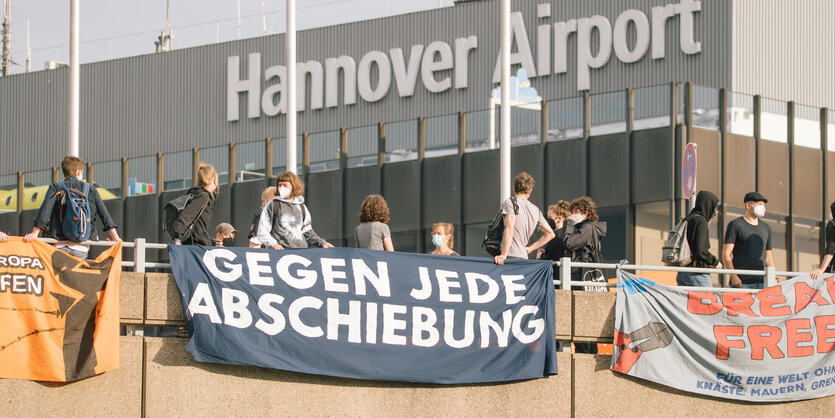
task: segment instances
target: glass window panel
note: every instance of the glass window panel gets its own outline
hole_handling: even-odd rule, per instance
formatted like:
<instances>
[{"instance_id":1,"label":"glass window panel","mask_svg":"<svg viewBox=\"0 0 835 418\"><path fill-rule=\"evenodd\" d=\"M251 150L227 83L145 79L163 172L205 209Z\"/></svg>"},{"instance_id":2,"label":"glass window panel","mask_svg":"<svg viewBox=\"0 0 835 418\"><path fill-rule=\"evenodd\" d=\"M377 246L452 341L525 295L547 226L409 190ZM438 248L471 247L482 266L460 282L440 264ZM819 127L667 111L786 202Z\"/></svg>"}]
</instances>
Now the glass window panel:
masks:
<instances>
[{"instance_id":1,"label":"glass window panel","mask_svg":"<svg viewBox=\"0 0 835 418\"><path fill-rule=\"evenodd\" d=\"M620 132L625 132L626 128L625 118L626 114L626 95L624 91L618 91L616 92L596 94L590 96L591 104L591 135L602 135Z\"/></svg>"},{"instance_id":2,"label":"glass window panel","mask_svg":"<svg viewBox=\"0 0 835 418\"><path fill-rule=\"evenodd\" d=\"M794 136L794 143L799 146L820 149L820 112L818 108L802 105L795 105Z\"/></svg>"},{"instance_id":3,"label":"glass window panel","mask_svg":"<svg viewBox=\"0 0 835 418\"><path fill-rule=\"evenodd\" d=\"M754 137L754 100L753 96L745 94L733 92L728 92L727 125L727 131L734 134L742 135Z\"/></svg>"},{"instance_id":4,"label":"glass window panel","mask_svg":"<svg viewBox=\"0 0 835 418\"><path fill-rule=\"evenodd\" d=\"M467 122L466 137L466 152L480 151L484 150L497 148L499 140L498 122L499 118L499 109L495 108L493 111L487 110L474 111L466 113Z\"/></svg>"},{"instance_id":5,"label":"glass window panel","mask_svg":"<svg viewBox=\"0 0 835 418\"><path fill-rule=\"evenodd\" d=\"M548 112L549 124L548 141L582 137L583 135L583 101L581 97L562 99L553 100L548 102Z\"/></svg>"},{"instance_id":6,"label":"glass window panel","mask_svg":"<svg viewBox=\"0 0 835 418\"><path fill-rule=\"evenodd\" d=\"M827 147L828 151L835 151L835 111L829 110L827 117L827 137L828 143Z\"/></svg>"},{"instance_id":7,"label":"glass window panel","mask_svg":"<svg viewBox=\"0 0 835 418\"><path fill-rule=\"evenodd\" d=\"M693 126L715 130L719 130L719 91L718 89L694 85L692 89L693 93L692 102L693 109L692 114L693 122Z\"/></svg>"},{"instance_id":8,"label":"glass window panel","mask_svg":"<svg viewBox=\"0 0 835 418\"><path fill-rule=\"evenodd\" d=\"M633 129L636 130L648 129L669 126L670 122L670 85L666 84L662 85L633 89L634 110L633 119L634 117Z\"/></svg>"},{"instance_id":9,"label":"glass window panel","mask_svg":"<svg viewBox=\"0 0 835 418\"><path fill-rule=\"evenodd\" d=\"M418 121L415 119L389 123L385 124L386 141L385 145L386 157L387 162L414 160L418 158Z\"/></svg>"},{"instance_id":10,"label":"glass window panel","mask_svg":"<svg viewBox=\"0 0 835 418\"><path fill-rule=\"evenodd\" d=\"M787 109L786 102L770 99L762 98L760 102L761 106L760 134L762 139L780 142L787 142Z\"/></svg>"},{"instance_id":11,"label":"glass window panel","mask_svg":"<svg viewBox=\"0 0 835 418\"><path fill-rule=\"evenodd\" d=\"M819 247L820 243L821 223L815 220L800 218L795 218L794 230L795 240L794 267L794 271L808 272L819 267L821 259Z\"/></svg>"},{"instance_id":12,"label":"glass window panel","mask_svg":"<svg viewBox=\"0 0 835 418\"><path fill-rule=\"evenodd\" d=\"M172 153L164 154L164 190L178 190L190 188L193 184L193 155L192 150Z\"/></svg>"},{"instance_id":13,"label":"glass window panel","mask_svg":"<svg viewBox=\"0 0 835 418\"><path fill-rule=\"evenodd\" d=\"M265 156L265 141L252 141L254 142L238 143L235 148L236 154L236 181L239 182L256 180L264 178Z\"/></svg>"},{"instance_id":14,"label":"glass window panel","mask_svg":"<svg viewBox=\"0 0 835 418\"><path fill-rule=\"evenodd\" d=\"M17 211L17 174L6 175L0 176L0 213Z\"/></svg>"},{"instance_id":15,"label":"glass window panel","mask_svg":"<svg viewBox=\"0 0 835 418\"><path fill-rule=\"evenodd\" d=\"M541 104L537 103L515 106L511 108L511 142L512 146L523 145L539 142ZM498 122L499 128L501 127L500 121Z\"/></svg>"},{"instance_id":16,"label":"glass window panel","mask_svg":"<svg viewBox=\"0 0 835 418\"><path fill-rule=\"evenodd\" d=\"M157 160L156 156L147 156L145 157L132 158L128 160L128 196L156 193Z\"/></svg>"},{"instance_id":17,"label":"glass window panel","mask_svg":"<svg viewBox=\"0 0 835 418\"><path fill-rule=\"evenodd\" d=\"M347 164L348 167L366 166L378 164L378 127L375 125L367 126L348 129L348 150L347 155L348 159Z\"/></svg>"},{"instance_id":18,"label":"glass window panel","mask_svg":"<svg viewBox=\"0 0 835 418\"><path fill-rule=\"evenodd\" d=\"M273 175L276 176L280 173L286 171L286 143L285 138L272 139L273 153ZM297 155L297 173L302 173L303 163L302 135L298 135L296 147Z\"/></svg>"},{"instance_id":19,"label":"glass window panel","mask_svg":"<svg viewBox=\"0 0 835 418\"><path fill-rule=\"evenodd\" d=\"M340 162L340 129L322 133L310 134L310 172L316 172L338 170Z\"/></svg>"},{"instance_id":20,"label":"glass window panel","mask_svg":"<svg viewBox=\"0 0 835 418\"><path fill-rule=\"evenodd\" d=\"M106 162L94 163L95 178L94 179L100 195L106 200L122 197L122 165L121 160L115 160Z\"/></svg>"},{"instance_id":21,"label":"glass window panel","mask_svg":"<svg viewBox=\"0 0 835 418\"><path fill-rule=\"evenodd\" d=\"M229 184L229 178L228 165L229 147L225 145L200 149L200 162L212 165L219 176L219 184Z\"/></svg>"},{"instance_id":22,"label":"glass window panel","mask_svg":"<svg viewBox=\"0 0 835 418\"><path fill-rule=\"evenodd\" d=\"M456 154L458 151L458 114L430 117L424 120L426 132L426 157L428 158ZM468 135L470 127L469 114L466 114Z\"/></svg>"}]
</instances>

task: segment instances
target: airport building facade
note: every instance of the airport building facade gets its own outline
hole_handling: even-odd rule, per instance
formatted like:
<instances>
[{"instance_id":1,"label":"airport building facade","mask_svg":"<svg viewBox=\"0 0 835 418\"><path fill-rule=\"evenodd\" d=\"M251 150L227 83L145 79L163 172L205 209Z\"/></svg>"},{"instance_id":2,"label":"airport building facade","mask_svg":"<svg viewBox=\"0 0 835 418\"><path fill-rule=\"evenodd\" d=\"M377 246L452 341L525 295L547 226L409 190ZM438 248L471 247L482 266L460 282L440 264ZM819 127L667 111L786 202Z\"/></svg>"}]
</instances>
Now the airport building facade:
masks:
<instances>
[{"instance_id":1,"label":"airport building facade","mask_svg":"<svg viewBox=\"0 0 835 418\"><path fill-rule=\"evenodd\" d=\"M686 212L682 188L681 152L688 141L697 144L697 189L713 190L723 201L719 222L713 222L712 249L717 253L724 223L741 213L744 192L758 190L769 198L767 221L773 228L777 270L810 270L819 262L825 209L835 196L830 176L835 128L835 85L825 82L824 69L835 67L835 54L823 47L835 43L835 35L825 17L835 15L832 2L645 0L610 2L537 0L513 2L512 172L527 171L538 180L531 200L542 208L559 200L589 195L597 202L611 232L603 242L606 259L659 264L662 239L676 218ZM481 255L480 241L499 204L498 106L499 2L477 1L441 9L298 32L298 148L315 229L332 242L351 246L360 202L367 194L382 193L391 205L395 249L406 251L429 251L428 231L434 222L452 222L456 227L456 249L467 255ZM145 237L148 241L165 242L159 220L162 205L193 183L195 161L208 161L222 173L222 187L213 222L230 221L243 232L258 208L260 192L284 166L285 67L283 34L83 65L81 69L81 157L90 162L86 175L114 197L106 201L126 238ZM53 167L66 152L68 70L54 69L0 78L0 140L4 148L0 178L0 226L12 233L28 232L44 187L58 175Z\"/></svg>"}]
</instances>

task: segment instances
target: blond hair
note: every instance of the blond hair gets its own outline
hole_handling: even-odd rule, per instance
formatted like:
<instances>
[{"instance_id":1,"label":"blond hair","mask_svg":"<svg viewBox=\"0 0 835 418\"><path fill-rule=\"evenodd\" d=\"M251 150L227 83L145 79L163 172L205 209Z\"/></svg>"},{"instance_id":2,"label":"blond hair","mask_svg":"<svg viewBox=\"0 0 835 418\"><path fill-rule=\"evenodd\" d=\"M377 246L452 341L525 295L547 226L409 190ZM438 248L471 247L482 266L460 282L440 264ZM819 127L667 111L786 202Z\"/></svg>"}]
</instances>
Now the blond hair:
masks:
<instances>
[{"instance_id":1,"label":"blond hair","mask_svg":"<svg viewBox=\"0 0 835 418\"><path fill-rule=\"evenodd\" d=\"M454 228L451 223L443 222L439 222L432 225L432 231L434 231L436 227L441 227L443 230L445 235L448 235L449 237L447 244L450 249L452 249L454 245Z\"/></svg>"},{"instance_id":2,"label":"blond hair","mask_svg":"<svg viewBox=\"0 0 835 418\"><path fill-rule=\"evenodd\" d=\"M276 188L275 186L271 186L267 188L262 192L261 199L263 201L269 201L274 199L276 195Z\"/></svg>"},{"instance_id":3,"label":"blond hair","mask_svg":"<svg viewBox=\"0 0 835 418\"><path fill-rule=\"evenodd\" d=\"M211 184L218 175L214 168L210 165L205 163L200 163L198 167L198 171L197 175L198 179L198 186L205 186Z\"/></svg>"}]
</instances>

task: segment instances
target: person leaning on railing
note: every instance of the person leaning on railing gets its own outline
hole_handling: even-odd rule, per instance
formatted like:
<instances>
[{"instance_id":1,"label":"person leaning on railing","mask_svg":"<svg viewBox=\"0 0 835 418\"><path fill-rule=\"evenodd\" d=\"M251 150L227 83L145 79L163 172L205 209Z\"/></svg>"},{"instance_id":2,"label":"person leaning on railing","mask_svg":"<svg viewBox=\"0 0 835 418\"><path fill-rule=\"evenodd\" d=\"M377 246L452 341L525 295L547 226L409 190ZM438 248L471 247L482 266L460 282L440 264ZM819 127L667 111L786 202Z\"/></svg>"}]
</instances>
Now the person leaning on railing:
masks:
<instances>
[{"instance_id":1,"label":"person leaning on railing","mask_svg":"<svg viewBox=\"0 0 835 418\"><path fill-rule=\"evenodd\" d=\"M812 270L810 274L813 279L817 279L823 272L834 273L835 271L835 266L832 262L835 251L835 202L833 202L830 207L829 218L825 228L825 240L826 244L824 254L824 256L818 269Z\"/></svg>"}]
</instances>

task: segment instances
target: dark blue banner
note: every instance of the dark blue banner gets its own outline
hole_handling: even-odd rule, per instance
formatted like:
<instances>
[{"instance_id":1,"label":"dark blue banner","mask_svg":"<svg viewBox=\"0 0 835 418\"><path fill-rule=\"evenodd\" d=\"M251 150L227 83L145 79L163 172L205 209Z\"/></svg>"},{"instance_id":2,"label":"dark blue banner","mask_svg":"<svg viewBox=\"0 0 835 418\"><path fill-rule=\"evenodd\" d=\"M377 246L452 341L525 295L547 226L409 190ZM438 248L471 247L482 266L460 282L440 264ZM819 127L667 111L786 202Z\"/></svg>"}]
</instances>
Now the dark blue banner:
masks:
<instances>
[{"instance_id":1,"label":"dark blue banner","mask_svg":"<svg viewBox=\"0 0 835 418\"><path fill-rule=\"evenodd\" d=\"M169 245L172 269L179 287L184 313L191 338L186 347L196 361L259 366L307 373L365 379L453 384L517 380L543 377L557 373L554 314L554 295L551 263L542 261L510 260L502 267L485 258L440 256L342 248L289 250L202 247Z\"/></svg>"}]
</instances>

